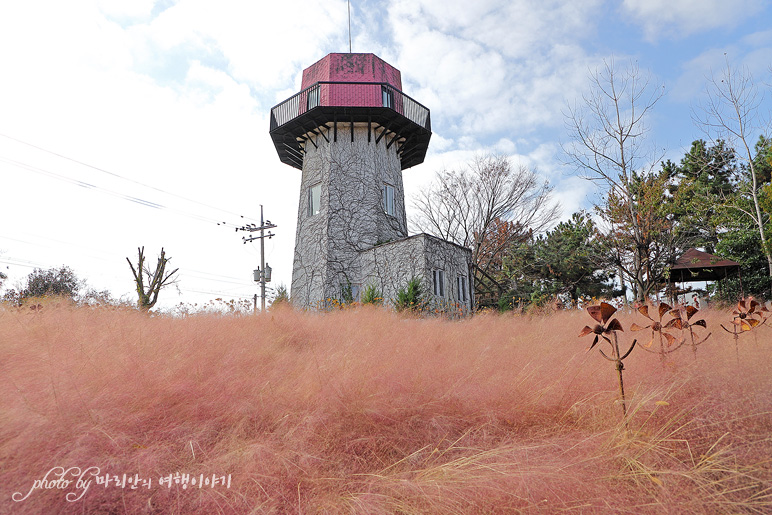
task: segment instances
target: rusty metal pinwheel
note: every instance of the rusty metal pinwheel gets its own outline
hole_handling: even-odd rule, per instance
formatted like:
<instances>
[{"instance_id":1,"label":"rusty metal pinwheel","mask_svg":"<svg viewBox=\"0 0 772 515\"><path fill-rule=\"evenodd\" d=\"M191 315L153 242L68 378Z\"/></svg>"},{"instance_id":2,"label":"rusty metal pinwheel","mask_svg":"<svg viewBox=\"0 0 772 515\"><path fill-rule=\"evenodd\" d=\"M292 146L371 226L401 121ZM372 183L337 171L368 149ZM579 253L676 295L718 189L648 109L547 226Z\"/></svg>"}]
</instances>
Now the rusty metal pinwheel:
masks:
<instances>
[{"instance_id":1,"label":"rusty metal pinwheel","mask_svg":"<svg viewBox=\"0 0 772 515\"><path fill-rule=\"evenodd\" d=\"M703 343L710 337L712 333L708 333L706 337L699 341L695 341L695 334L693 330L694 326L700 326L707 329L707 324L705 320L701 319L694 321L690 321L699 311L696 307L690 306L677 306L669 312L673 319L665 325L666 328L673 327L683 331L688 330L690 335L693 350L696 356L696 346Z\"/></svg>"},{"instance_id":2,"label":"rusty metal pinwheel","mask_svg":"<svg viewBox=\"0 0 772 515\"><path fill-rule=\"evenodd\" d=\"M768 317L763 314L768 311L765 305L761 304L752 297L745 299L741 299L738 303L736 310L733 312L734 318L732 322L734 325L738 326L741 331L749 331L765 322Z\"/></svg>"},{"instance_id":3,"label":"rusty metal pinwheel","mask_svg":"<svg viewBox=\"0 0 772 515\"><path fill-rule=\"evenodd\" d=\"M611 334L615 331L624 331L616 317L609 322L610 317L616 312L616 308L604 302L597 306L590 306L586 309L589 315L599 323L593 327L585 326L579 336L580 337L593 333L596 334L592 344L587 350L591 350L598 342L600 338L604 338L607 342L612 343L610 339L606 336Z\"/></svg>"},{"instance_id":4,"label":"rusty metal pinwheel","mask_svg":"<svg viewBox=\"0 0 772 515\"><path fill-rule=\"evenodd\" d=\"M592 344L587 350L589 351L602 339L609 343L611 347L611 356L607 355L602 349L598 349L602 356L606 359L615 363L615 367L617 372L620 390L621 404L625 426L627 426L627 414L623 378L623 372L624 368L623 361L632 351L636 344L636 340L633 341L629 349L623 354L620 353L617 335L617 331L624 331L619 321L615 318L611 318L617 309L608 303L603 302L598 306L590 306L586 309L588 314L598 323L592 327L586 325L578 336L581 337L591 334L596 334Z\"/></svg>"},{"instance_id":5,"label":"rusty metal pinwheel","mask_svg":"<svg viewBox=\"0 0 772 515\"><path fill-rule=\"evenodd\" d=\"M732 330L729 329L722 324L720 324L724 330L733 335L735 344L737 360L739 364L739 351L738 340L741 333L752 331L753 329L762 325L768 320L770 311L764 304L761 304L752 297L748 297L740 300L737 305L737 308L733 311Z\"/></svg>"},{"instance_id":6,"label":"rusty metal pinwheel","mask_svg":"<svg viewBox=\"0 0 772 515\"><path fill-rule=\"evenodd\" d=\"M638 310L641 314L650 320L651 324L642 327L634 323L629 327L633 331L640 331L646 329L651 329L651 340L642 347L647 350L653 343L656 335L659 335L660 348L659 352L663 360L666 354L675 351L684 343L685 339L679 339L664 330L674 326L673 319L663 325L663 318L667 313L672 312L673 308L664 302L660 302L657 307L658 309L658 320L656 320L649 315L649 305L640 306ZM664 342L667 341L667 350ZM674 343L678 345L673 347Z\"/></svg>"}]
</instances>

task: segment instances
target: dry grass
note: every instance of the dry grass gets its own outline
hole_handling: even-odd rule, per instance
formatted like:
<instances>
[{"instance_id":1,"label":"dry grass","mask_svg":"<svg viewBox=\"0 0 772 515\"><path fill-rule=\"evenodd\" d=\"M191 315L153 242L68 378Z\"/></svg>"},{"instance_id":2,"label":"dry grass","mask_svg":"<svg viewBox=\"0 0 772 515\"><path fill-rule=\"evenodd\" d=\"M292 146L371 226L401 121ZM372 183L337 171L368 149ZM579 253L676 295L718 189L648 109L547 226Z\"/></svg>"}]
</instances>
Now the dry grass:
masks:
<instances>
[{"instance_id":1,"label":"dry grass","mask_svg":"<svg viewBox=\"0 0 772 515\"><path fill-rule=\"evenodd\" d=\"M590 318L584 312L563 312L543 317L482 316L459 322L407 319L374 308L319 315L282 311L260 317L194 316L182 319L144 316L129 310L74 308L49 304L37 312L0 307L0 513L475 513L770 513L772 507L772 330L766 326L741 338L738 364L732 336L716 328L729 317L726 312L705 312L713 337L698 349L696 360L688 346L669 356L665 368L657 355L636 350L625 362L631 416L630 431L625 431L616 402L617 388L614 368L576 336ZM54 467L99 467L104 472L155 478L151 489L92 485L82 499L68 504L65 490L35 490L25 501L13 502L12 493L25 492ZM178 471L191 474L232 474L232 487L159 487L157 477ZM617 313L625 328L640 315Z\"/></svg>"}]
</instances>

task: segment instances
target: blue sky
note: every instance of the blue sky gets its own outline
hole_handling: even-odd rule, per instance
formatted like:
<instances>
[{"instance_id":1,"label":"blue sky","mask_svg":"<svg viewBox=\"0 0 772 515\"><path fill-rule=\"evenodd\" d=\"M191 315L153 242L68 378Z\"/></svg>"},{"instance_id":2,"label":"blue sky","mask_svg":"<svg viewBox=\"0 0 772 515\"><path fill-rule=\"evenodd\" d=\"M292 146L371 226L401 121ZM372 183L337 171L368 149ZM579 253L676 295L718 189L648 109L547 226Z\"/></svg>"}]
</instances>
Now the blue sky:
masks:
<instances>
[{"instance_id":1,"label":"blue sky","mask_svg":"<svg viewBox=\"0 0 772 515\"><path fill-rule=\"evenodd\" d=\"M290 284L300 172L279 162L268 135L269 108L299 90L301 71L328 53L348 51L347 2L267 2L182 0L6 1L0 7L0 220L0 264L11 287L36 267L70 266L93 286L133 300L131 274L125 257L135 258L138 245L154 258L163 246L182 275L178 290L161 294L164 307L183 302L201 304L212 298L250 298L257 290L250 276L259 259L259 244L243 244L234 227L259 218L259 204L278 227L266 247L275 282ZM725 58L748 67L768 95L772 81L772 8L762 0L492 1L433 0L351 1L353 51L373 52L402 71L404 91L431 109L434 134L425 163L404 172L408 197L430 181L439 169L461 165L477 153L498 152L535 169L552 184L565 216L592 203L597 186L582 179L561 160L560 144L568 139L563 112L589 87L588 73L610 58L623 65L632 59L667 91L649 120L651 140L675 161L702 132L692 121L691 111L703 97L707 75L722 68Z\"/></svg>"}]
</instances>

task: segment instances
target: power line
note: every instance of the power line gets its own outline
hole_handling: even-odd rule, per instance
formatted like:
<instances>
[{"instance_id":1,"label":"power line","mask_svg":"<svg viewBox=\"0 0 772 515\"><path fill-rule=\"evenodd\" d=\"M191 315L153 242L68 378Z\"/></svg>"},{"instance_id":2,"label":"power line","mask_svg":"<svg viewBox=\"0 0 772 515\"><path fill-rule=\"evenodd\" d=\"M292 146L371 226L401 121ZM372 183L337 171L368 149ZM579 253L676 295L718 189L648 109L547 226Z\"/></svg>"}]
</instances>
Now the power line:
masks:
<instances>
[{"instance_id":1,"label":"power line","mask_svg":"<svg viewBox=\"0 0 772 515\"><path fill-rule=\"evenodd\" d=\"M147 207L160 210L166 210L182 216L209 223L214 223L218 225L226 224L217 219L187 212L173 208L145 199L125 194L83 181L25 163L0 156L0 161L24 169L78 186L82 187L88 190L96 191L134 203Z\"/></svg>"},{"instance_id":2,"label":"power line","mask_svg":"<svg viewBox=\"0 0 772 515\"><path fill-rule=\"evenodd\" d=\"M184 272L180 274L180 279L187 277L204 281L209 281L219 283L229 284L233 284L244 287L252 287L251 283L247 280L243 280L243 281L238 278L219 279L215 278L208 278L198 275L189 273L192 272L198 272L196 271L190 271L188 272ZM234 280L227 280L232 279Z\"/></svg>"},{"instance_id":3,"label":"power line","mask_svg":"<svg viewBox=\"0 0 772 515\"><path fill-rule=\"evenodd\" d=\"M112 262L110 258L119 257L114 253L106 251L102 248L97 248L76 244L69 241L60 240L36 234L29 234L26 236L38 239L44 241L38 242L7 235L8 234L0 234L0 240L7 240L21 243L46 249L57 249L63 245L68 246L80 251L89 251L89 258L105 262ZM94 254L101 254L108 257L98 257ZM56 245L54 245L46 242L52 242Z\"/></svg>"},{"instance_id":4,"label":"power line","mask_svg":"<svg viewBox=\"0 0 772 515\"><path fill-rule=\"evenodd\" d=\"M91 191L95 191L152 209L167 211L196 220L219 225L232 225L215 218L185 211L139 196L130 195L121 191L105 187L92 181L82 180L72 176L11 158L0 156L0 163L35 173ZM179 199L211 209L239 217L244 221L254 220L237 213L188 198L142 182L134 180L110 171L1 133L4 138L110 176ZM191 269L184 272L182 276L189 279L216 282L237 286L230 290L253 287L250 280ZM82 250L89 247L34 234L26 234L18 238L0 234L0 238L45 248L55 248L63 244ZM46 264L20 259L11 258L0 261L9 265L31 268L46 268ZM253 297L245 294L197 290L181 289L181 291L211 295L228 295L248 299ZM107 257L95 257L96 249L92 249L90 258L110 263L109 256L119 256L100 248L98 253ZM114 271L111 277L118 278Z\"/></svg>"},{"instance_id":5,"label":"power line","mask_svg":"<svg viewBox=\"0 0 772 515\"><path fill-rule=\"evenodd\" d=\"M181 277L187 277L192 279L237 285L242 287L251 288L252 286L250 279L211 273L195 269L186 269L181 273ZM0 263L29 267L30 268L44 268L53 266L50 261L48 265L37 262L25 260L8 256L6 259L0 259ZM112 263L123 261L124 258L115 253L102 252L103 254L117 258L114 260L104 257L89 256L90 259L95 259L103 262ZM0 235L0 238L48 248L53 248L41 243L36 243ZM80 247L73 245L73 247L80 249L91 250L87 247ZM117 277L113 272L112 276ZM51 241L59 241L51 239Z\"/></svg>"},{"instance_id":6,"label":"power line","mask_svg":"<svg viewBox=\"0 0 772 515\"><path fill-rule=\"evenodd\" d=\"M225 291L214 291L202 290L182 287L178 287L181 292L193 293L216 296L238 298L248 300L253 300L253 294L244 294ZM25 260L14 258L1 258L0 263L34 269L42 269L46 267L46 265L33 261ZM243 286L247 286L251 287L251 285L244 284ZM269 290L273 290L272 288L268 288Z\"/></svg>"},{"instance_id":7,"label":"power line","mask_svg":"<svg viewBox=\"0 0 772 515\"><path fill-rule=\"evenodd\" d=\"M0 259L0 263L11 265L24 267L31 268L41 268L45 266L39 263L33 261L17 259L18 258L9 258L5 259Z\"/></svg>"},{"instance_id":8,"label":"power line","mask_svg":"<svg viewBox=\"0 0 772 515\"><path fill-rule=\"evenodd\" d=\"M180 290L185 292L192 293L196 293L208 295L216 295L226 297L236 297L244 299L249 299L250 301L253 297L253 295L247 295L233 294L225 292L218 292L198 290L184 288L180 288Z\"/></svg>"},{"instance_id":9,"label":"power line","mask_svg":"<svg viewBox=\"0 0 772 515\"><path fill-rule=\"evenodd\" d=\"M245 218L243 215L176 194L148 184L128 178L124 176L70 157L64 155L39 146L2 133L0 133L2 137L55 156L108 175L163 193L195 204L243 218ZM94 186L84 183L79 185ZM252 220L250 217L246 219Z\"/></svg>"}]
</instances>

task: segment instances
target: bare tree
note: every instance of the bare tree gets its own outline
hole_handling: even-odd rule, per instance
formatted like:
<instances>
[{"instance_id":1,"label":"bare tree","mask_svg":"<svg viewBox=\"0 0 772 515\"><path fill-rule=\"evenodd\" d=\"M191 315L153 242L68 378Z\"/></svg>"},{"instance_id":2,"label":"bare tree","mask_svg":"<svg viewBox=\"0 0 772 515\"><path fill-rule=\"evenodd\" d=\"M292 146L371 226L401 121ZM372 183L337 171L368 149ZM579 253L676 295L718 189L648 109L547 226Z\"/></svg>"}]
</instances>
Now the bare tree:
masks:
<instances>
[{"instance_id":1,"label":"bare tree","mask_svg":"<svg viewBox=\"0 0 772 515\"><path fill-rule=\"evenodd\" d=\"M707 99L694 113L693 117L696 123L702 127L710 137L726 140L734 149L738 158L745 162L745 169L750 175L749 180L745 182L741 196L750 197L752 206L749 210L735 203L728 206L747 216L758 229L764 254L767 259L770 277L772 277L772 246L769 241L770 237L765 227L768 217L762 210L759 198L762 186L759 180L752 150L753 146L751 138L770 132L772 120L768 117L764 118L760 114L760 108L764 100L764 92L759 90L749 70L745 67L733 67L727 57L726 64L719 74L712 74L707 83Z\"/></svg>"},{"instance_id":2,"label":"bare tree","mask_svg":"<svg viewBox=\"0 0 772 515\"><path fill-rule=\"evenodd\" d=\"M613 190L609 192L602 209L597 210L609 226L601 235L600 242L605 256L630 283L635 299L641 301L658 292L666 282L665 276L669 265L675 262L681 252L690 246L693 237L679 230L672 209L672 204L667 196L668 189L673 183L666 173L658 174L650 174L637 178L631 186L631 198L615 194Z\"/></svg>"},{"instance_id":3,"label":"bare tree","mask_svg":"<svg viewBox=\"0 0 772 515\"><path fill-rule=\"evenodd\" d=\"M138 249L138 263L136 269L128 257L126 258L131 268L136 285L136 290L138 294L138 306L140 310L146 311L153 307L156 303L161 289L174 283L171 279L179 268L167 273L166 270L166 265L171 258L166 258L163 247L154 271L145 265L144 246Z\"/></svg>"},{"instance_id":4,"label":"bare tree","mask_svg":"<svg viewBox=\"0 0 772 515\"><path fill-rule=\"evenodd\" d=\"M661 159L662 154L658 154L647 139L649 129L646 123L647 116L664 94L664 88L656 84L633 63L619 73L616 69L614 61L603 61L603 67L590 73L590 93L583 95L581 104L570 106L565 114L566 125L571 137L571 142L562 148L570 163L576 166L584 178L598 182L605 188L629 195L630 185L636 173L652 172Z\"/></svg>"},{"instance_id":5,"label":"bare tree","mask_svg":"<svg viewBox=\"0 0 772 515\"><path fill-rule=\"evenodd\" d=\"M609 226L607 235L611 237L623 229L629 238L630 245L618 249L616 260L623 284L626 278L632 285L635 298L641 301L660 278L665 266L652 266L652 252L656 241L652 241L652 233L642 224L639 209L640 185L651 181L663 154L657 151L648 138L647 117L664 93L664 88L655 83L632 62L619 72L612 61L604 61L603 66L590 74L590 92L582 96L582 102L569 107L565 115L566 125L571 137L570 142L562 147L568 162L576 167L584 178L597 182L601 186L604 200L596 206Z\"/></svg>"},{"instance_id":6,"label":"bare tree","mask_svg":"<svg viewBox=\"0 0 772 515\"><path fill-rule=\"evenodd\" d=\"M547 181L540 182L536 174L524 166L514 167L508 157L498 155L476 156L472 162L460 169L439 171L435 181L415 197L415 203L418 213L411 221L417 229L471 249L473 266L475 270L475 284L478 290L492 283L502 295L507 287L495 278L494 270L502 255L513 244L532 232L541 232L558 217L560 206L551 201L551 188Z\"/></svg>"}]
</instances>

